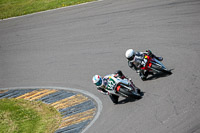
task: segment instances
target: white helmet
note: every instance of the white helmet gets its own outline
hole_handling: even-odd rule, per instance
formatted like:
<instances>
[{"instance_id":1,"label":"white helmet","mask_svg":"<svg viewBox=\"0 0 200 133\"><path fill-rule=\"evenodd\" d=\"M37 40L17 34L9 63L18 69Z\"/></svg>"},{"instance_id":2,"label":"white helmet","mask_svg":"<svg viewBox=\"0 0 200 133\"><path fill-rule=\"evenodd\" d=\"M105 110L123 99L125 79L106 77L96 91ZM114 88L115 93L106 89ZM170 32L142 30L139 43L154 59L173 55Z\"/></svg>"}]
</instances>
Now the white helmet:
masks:
<instances>
[{"instance_id":1,"label":"white helmet","mask_svg":"<svg viewBox=\"0 0 200 133\"><path fill-rule=\"evenodd\" d=\"M103 85L103 81L101 77L102 76L97 75L93 76L93 80L92 78L94 84L98 87L102 86Z\"/></svg>"},{"instance_id":2,"label":"white helmet","mask_svg":"<svg viewBox=\"0 0 200 133\"><path fill-rule=\"evenodd\" d=\"M128 60L133 60L133 56L135 55L135 51L132 49L128 49L125 54L125 55Z\"/></svg>"}]
</instances>

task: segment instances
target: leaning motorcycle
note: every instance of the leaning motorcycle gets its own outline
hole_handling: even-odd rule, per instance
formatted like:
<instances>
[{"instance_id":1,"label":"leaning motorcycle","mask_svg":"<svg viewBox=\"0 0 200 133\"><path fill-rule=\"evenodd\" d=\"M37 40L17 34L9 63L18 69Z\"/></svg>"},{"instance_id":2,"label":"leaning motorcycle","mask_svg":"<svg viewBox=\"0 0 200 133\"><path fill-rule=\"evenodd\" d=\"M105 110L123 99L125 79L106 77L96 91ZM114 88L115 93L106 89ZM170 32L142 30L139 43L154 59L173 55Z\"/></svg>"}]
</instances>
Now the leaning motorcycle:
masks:
<instances>
[{"instance_id":1,"label":"leaning motorcycle","mask_svg":"<svg viewBox=\"0 0 200 133\"><path fill-rule=\"evenodd\" d=\"M146 54L142 62L142 66L141 69L145 71L149 71L147 72L154 74L163 73L168 74L172 74L172 72L165 67L162 63L155 58L153 58L147 55Z\"/></svg>"},{"instance_id":2,"label":"leaning motorcycle","mask_svg":"<svg viewBox=\"0 0 200 133\"><path fill-rule=\"evenodd\" d=\"M122 79L118 77L114 77L113 75L110 75L106 82L105 87L106 91L110 92L109 93L109 94L117 96L121 96L126 98L130 97L136 99L140 99L142 96L142 94L139 88L136 87L131 80L127 79ZM113 102L115 101L111 98Z\"/></svg>"}]
</instances>

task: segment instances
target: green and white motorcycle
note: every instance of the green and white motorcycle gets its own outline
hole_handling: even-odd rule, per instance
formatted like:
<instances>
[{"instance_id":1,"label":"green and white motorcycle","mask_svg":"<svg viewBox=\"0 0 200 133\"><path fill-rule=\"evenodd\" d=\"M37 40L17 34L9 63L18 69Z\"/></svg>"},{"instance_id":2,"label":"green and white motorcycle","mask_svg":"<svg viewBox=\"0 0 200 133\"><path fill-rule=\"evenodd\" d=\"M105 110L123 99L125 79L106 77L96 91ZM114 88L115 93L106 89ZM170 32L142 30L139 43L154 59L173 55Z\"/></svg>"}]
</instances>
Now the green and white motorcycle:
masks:
<instances>
[{"instance_id":1,"label":"green and white motorcycle","mask_svg":"<svg viewBox=\"0 0 200 133\"><path fill-rule=\"evenodd\" d=\"M118 77L114 77L114 75L109 75L105 76L109 78L105 79L104 78L105 88L107 92L108 90L111 99L115 104L116 102L116 97L118 101L118 97L121 96L126 98L130 98L139 99L142 97L142 93L140 89L136 87L130 79L125 79L127 78L122 79Z\"/></svg>"}]
</instances>

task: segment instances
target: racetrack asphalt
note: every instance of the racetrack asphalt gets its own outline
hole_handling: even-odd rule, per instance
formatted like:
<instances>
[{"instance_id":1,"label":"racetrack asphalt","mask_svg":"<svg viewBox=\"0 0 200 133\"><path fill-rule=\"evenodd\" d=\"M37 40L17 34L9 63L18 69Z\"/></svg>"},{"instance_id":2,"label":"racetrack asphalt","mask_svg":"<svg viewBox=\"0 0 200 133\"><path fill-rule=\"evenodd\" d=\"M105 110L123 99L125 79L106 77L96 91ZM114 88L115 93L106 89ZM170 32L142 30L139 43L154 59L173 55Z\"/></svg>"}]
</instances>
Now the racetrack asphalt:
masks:
<instances>
[{"instance_id":1,"label":"racetrack asphalt","mask_svg":"<svg viewBox=\"0 0 200 133\"><path fill-rule=\"evenodd\" d=\"M58 86L85 90L97 96L101 99L103 106L100 116L96 121L86 132L91 133L162 133L200 133L200 71L199 67L200 63L200 4L200 0L170 0L166 1L154 0L104 0L84 5L41 13L13 19L0 21L0 88L31 86ZM118 69L122 70L126 76L130 77L133 81L144 93L143 98L137 101L127 101L121 98L120 104L114 105L111 101L108 96L103 95L98 92L92 82L92 76L96 74L104 75L112 73ZM146 81L142 81L137 74L128 67L124 54L128 48L132 48L138 51L144 51L149 48L155 54L164 58L163 63L168 69L172 69L173 74L165 77L160 77Z\"/></svg>"}]
</instances>

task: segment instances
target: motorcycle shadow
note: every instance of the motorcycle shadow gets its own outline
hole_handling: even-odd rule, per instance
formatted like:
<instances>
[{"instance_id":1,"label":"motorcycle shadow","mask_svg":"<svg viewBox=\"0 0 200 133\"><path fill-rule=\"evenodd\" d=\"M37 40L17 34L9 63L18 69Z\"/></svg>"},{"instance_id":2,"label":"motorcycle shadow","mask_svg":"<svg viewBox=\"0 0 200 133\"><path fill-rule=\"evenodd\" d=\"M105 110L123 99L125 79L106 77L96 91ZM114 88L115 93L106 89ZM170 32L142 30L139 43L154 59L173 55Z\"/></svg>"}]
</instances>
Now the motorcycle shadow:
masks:
<instances>
[{"instance_id":1,"label":"motorcycle shadow","mask_svg":"<svg viewBox=\"0 0 200 133\"><path fill-rule=\"evenodd\" d=\"M148 80L155 80L159 78L166 77L172 75L174 73L169 74L165 73L159 73L157 74L151 75L150 77L146 78L146 82ZM170 71L171 71L171 70L170 69Z\"/></svg>"},{"instance_id":2,"label":"motorcycle shadow","mask_svg":"<svg viewBox=\"0 0 200 133\"><path fill-rule=\"evenodd\" d=\"M129 102L135 102L141 99L142 99L142 97L143 97L145 92L141 92L141 97L140 99L136 99L131 97L126 98L119 101L118 104L125 104Z\"/></svg>"}]
</instances>

